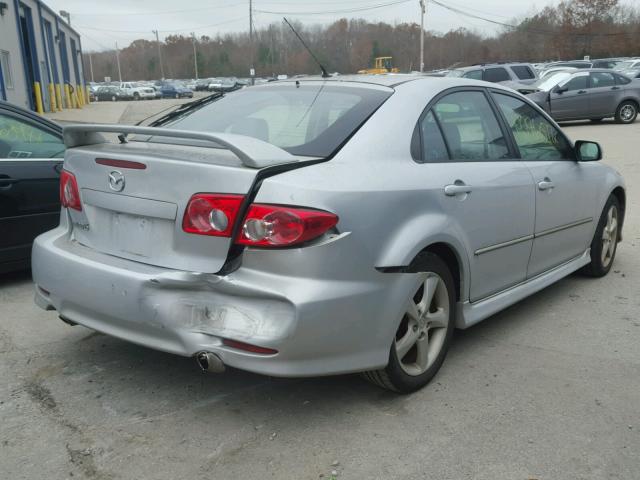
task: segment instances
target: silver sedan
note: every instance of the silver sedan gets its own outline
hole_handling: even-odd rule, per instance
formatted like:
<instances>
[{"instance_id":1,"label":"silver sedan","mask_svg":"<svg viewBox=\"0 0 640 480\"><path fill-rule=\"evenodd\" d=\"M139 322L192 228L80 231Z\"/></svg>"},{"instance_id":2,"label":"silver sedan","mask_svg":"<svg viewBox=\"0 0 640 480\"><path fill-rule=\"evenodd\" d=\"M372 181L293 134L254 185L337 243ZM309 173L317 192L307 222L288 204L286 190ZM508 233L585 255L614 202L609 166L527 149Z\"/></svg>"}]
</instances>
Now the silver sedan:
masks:
<instances>
[{"instance_id":1,"label":"silver sedan","mask_svg":"<svg viewBox=\"0 0 640 480\"><path fill-rule=\"evenodd\" d=\"M68 148L61 177L61 221L57 228L38 237L32 250L36 303L73 325L78 324L148 347L196 359L203 370L218 372L229 366L275 376L307 376L362 372L366 379L396 392L411 392L427 384L442 365L456 327L464 329L576 271L600 278L610 271L621 235L626 206L624 182L617 172L597 161L603 156L598 144L586 141L571 142L549 116L528 99L503 86L465 79L394 75L300 79L277 82L198 100L162 118L152 127L101 125L68 126L63 134ZM107 142L101 132L119 133L120 143Z\"/></svg>"}]
</instances>

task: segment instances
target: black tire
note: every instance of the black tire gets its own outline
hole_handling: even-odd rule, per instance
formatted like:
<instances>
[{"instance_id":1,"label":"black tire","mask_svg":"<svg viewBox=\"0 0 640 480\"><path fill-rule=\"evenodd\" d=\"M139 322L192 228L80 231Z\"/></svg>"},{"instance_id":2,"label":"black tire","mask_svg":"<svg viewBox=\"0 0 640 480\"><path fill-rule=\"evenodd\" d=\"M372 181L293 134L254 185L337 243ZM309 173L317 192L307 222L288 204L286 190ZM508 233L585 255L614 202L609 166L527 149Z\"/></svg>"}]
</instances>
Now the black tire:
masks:
<instances>
[{"instance_id":1,"label":"black tire","mask_svg":"<svg viewBox=\"0 0 640 480\"><path fill-rule=\"evenodd\" d=\"M111 101L115 102L116 100L117 102L117 96L114 95L111 97Z\"/></svg>"},{"instance_id":2,"label":"black tire","mask_svg":"<svg viewBox=\"0 0 640 480\"><path fill-rule=\"evenodd\" d=\"M616 111L615 118L616 123L625 124L629 124L634 123L638 114L638 104L630 100L626 100L621 103L618 107Z\"/></svg>"},{"instance_id":3,"label":"black tire","mask_svg":"<svg viewBox=\"0 0 640 480\"><path fill-rule=\"evenodd\" d=\"M603 120L603 118L593 118L589 120L593 123L601 123Z\"/></svg>"},{"instance_id":4,"label":"black tire","mask_svg":"<svg viewBox=\"0 0 640 480\"><path fill-rule=\"evenodd\" d=\"M140 96L138 92L134 92L133 97L133 98L135 101L139 101L140 100Z\"/></svg>"},{"instance_id":5,"label":"black tire","mask_svg":"<svg viewBox=\"0 0 640 480\"><path fill-rule=\"evenodd\" d=\"M422 272L431 272L436 274L443 280L447 290L449 306L449 316L442 346L435 360L428 369L418 375L411 375L406 372L401 365L396 352L395 338L390 348L389 361L385 369L363 372L362 376L368 381L384 389L404 394L416 391L426 386L439 370L445 358L453 337L453 333L455 329L455 287L453 277L445 262L433 253L424 252L416 259L417 271ZM410 292L411 298L415 296L417 292Z\"/></svg>"},{"instance_id":6,"label":"black tire","mask_svg":"<svg viewBox=\"0 0 640 480\"><path fill-rule=\"evenodd\" d=\"M175 95L175 99L179 99L180 97L180 96L177 92Z\"/></svg>"},{"instance_id":7,"label":"black tire","mask_svg":"<svg viewBox=\"0 0 640 480\"><path fill-rule=\"evenodd\" d=\"M609 272L614 262L622 221L622 212L618 200L614 195L610 195L606 203L600 218L593 238L591 244L591 262L580 270L582 274L593 277L603 277ZM617 224L614 241L607 243L603 238L604 231L607 225L609 217L609 212L612 208L615 209L616 223ZM612 249L608 255L606 255L603 261L603 249L612 244Z\"/></svg>"}]
</instances>

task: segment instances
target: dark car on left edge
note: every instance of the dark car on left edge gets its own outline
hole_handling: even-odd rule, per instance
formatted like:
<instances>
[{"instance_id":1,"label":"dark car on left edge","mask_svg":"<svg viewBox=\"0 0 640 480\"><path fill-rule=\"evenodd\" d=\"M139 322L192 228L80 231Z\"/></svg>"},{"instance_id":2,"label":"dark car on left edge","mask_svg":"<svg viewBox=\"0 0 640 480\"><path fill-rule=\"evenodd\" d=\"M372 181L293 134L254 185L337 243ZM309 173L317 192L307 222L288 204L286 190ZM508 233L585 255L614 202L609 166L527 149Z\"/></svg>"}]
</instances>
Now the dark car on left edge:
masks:
<instances>
[{"instance_id":1,"label":"dark car on left edge","mask_svg":"<svg viewBox=\"0 0 640 480\"><path fill-rule=\"evenodd\" d=\"M32 242L38 235L57 226L59 222L60 211L59 190L59 179L62 169L65 147L62 137L62 127L29 111L0 100L0 233L0 273L28 268L30 260Z\"/></svg>"}]
</instances>

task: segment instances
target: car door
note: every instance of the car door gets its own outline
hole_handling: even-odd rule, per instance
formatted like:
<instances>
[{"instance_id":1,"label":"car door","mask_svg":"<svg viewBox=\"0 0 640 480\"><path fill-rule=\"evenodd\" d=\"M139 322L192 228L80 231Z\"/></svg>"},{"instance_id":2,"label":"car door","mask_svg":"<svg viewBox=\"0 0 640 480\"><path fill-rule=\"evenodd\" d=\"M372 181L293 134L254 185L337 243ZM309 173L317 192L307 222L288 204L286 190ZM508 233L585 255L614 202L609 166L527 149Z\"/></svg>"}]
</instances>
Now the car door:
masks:
<instances>
[{"instance_id":1,"label":"car door","mask_svg":"<svg viewBox=\"0 0 640 480\"><path fill-rule=\"evenodd\" d=\"M447 94L436 102L420 121L421 140L424 162L429 164L425 170L426 181L431 185L442 185L440 206L455 227L467 251L470 265L470 300L477 301L524 281L532 244L535 209L535 194L531 174L525 165L517 159L496 116L484 89L466 89Z\"/></svg>"},{"instance_id":2,"label":"car door","mask_svg":"<svg viewBox=\"0 0 640 480\"><path fill-rule=\"evenodd\" d=\"M589 104L587 87L588 87L589 72L578 72L559 84L556 88L552 89L550 93L550 109L553 118L559 121L563 120L567 120L588 118Z\"/></svg>"},{"instance_id":3,"label":"car door","mask_svg":"<svg viewBox=\"0 0 640 480\"><path fill-rule=\"evenodd\" d=\"M493 91L492 95L511 130L515 144L525 165L529 168L535 183L535 222L533 246L527 272L527 278L534 277L583 254L590 243L593 228L595 205L595 197L589 187L593 180L594 169L587 163L576 162L571 143L558 128L534 107L517 97L504 92Z\"/></svg>"},{"instance_id":4,"label":"car door","mask_svg":"<svg viewBox=\"0 0 640 480\"><path fill-rule=\"evenodd\" d=\"M59 199L59 173L62 167L64 148L60 131L37 119L10 109L0 109L0 233L0 270L4 270L12 264L24 262L30 257L31 244L37 235L53 228L58 225L60 208Z\"/></svg>"},{"instance_id":5,"label":"car door","mask_svg":"<svg viewBox=\"0 0 640 480\"><path fill-rule=\"evenodd\" d=\"M600 118L614 115L617 107L623 97L624 89L619 85L617 85L614 74L609 72L591 72L589 76L589 84L588 88L589 98L589 111L592 118Z\"/></svg>"}]
</instances>

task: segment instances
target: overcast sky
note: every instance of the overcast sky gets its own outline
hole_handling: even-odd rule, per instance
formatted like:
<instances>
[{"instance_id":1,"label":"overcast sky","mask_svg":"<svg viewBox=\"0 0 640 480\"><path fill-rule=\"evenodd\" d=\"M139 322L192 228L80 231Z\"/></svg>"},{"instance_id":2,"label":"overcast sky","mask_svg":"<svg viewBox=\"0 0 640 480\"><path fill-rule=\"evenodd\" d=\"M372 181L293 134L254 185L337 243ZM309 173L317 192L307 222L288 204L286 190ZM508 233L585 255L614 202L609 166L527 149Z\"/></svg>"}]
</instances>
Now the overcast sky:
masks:
<instances>
[{"instance_id":1,"label":"overcast sky","mask_svg":"<svg viewBox=\"0 0 640 480\"><path fill-rule=\"evenodd\" d=\"M82 0L44 0L55 11L66 10L71 14L71 23L82 35L82 42L84 51L111 49L117 41L120 48L139 38L154 39L153 30L159 30L161 38L174 34L190 34L214 36L218 33L248 31L249 0L194 0L186 1L164 0L111 0L103 2ZM254 0L254 25L259 28L273 22L280 22L284 12L288 18L298 20L304 23L330 23L339 18L363 18L370 21L403 22L420 22L419 0ZM549 4L557 4L559 0L439 0L444 4L459 8L466 12L498 21L506 22L514 18L521 18L538 10ZM429 2L425 25L425 29L442 32L461 27L472 29L487 35L494 33L499 27L490 23L449 11ZM361 11L355 10L385 4L384 7Z\"/></svg>"}]
</instances>

